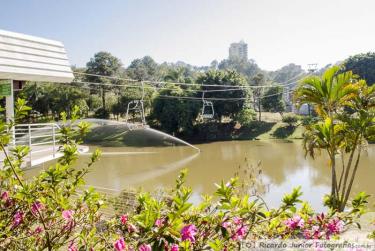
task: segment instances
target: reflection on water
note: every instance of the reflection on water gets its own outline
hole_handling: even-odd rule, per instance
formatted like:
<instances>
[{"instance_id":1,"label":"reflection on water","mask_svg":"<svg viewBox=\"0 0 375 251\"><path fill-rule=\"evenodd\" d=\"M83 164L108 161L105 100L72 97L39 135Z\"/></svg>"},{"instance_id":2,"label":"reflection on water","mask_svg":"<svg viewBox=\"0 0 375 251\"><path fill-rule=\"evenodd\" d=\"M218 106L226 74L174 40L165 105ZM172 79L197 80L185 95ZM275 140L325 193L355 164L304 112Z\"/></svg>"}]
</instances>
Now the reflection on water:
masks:
<instances>
[{"instance_id":1,"label":"reflection on water","mask_svg":"<svg viewBox=\"0 0 375 251\"><path fill-rule=\"evenodd\" d=\"M245 158L251 164L255 165L261 160L263 177L269 188L264 197L270 206L277 206L283 194L291 191L293 187L300 185L304 194L302 198L310 200L313 207L319 210L323 209L321 203L323 194L328 193L330 189L330 172L327 166L328 159L322 156L314 160L310 158L305 159L300 140L289 143L277 141L232 141L197 145L202 150L198 155L194 149L187 147L154 147L134 148L128 147L102 148L104 153L111 152L113 154L104 154L99 162L94 165L92 170L87 177L87 183L94 186L118 190L131 187L135 188L142 187L146 190L151 191L159 187L172 187L180 169L189 168L188 184L194 188L194 199L199 201L199 193L213 193L215 189L214 183L223 179L226 180L233 176L238 166L245 164ZM364 191L375 196L375 184L374 180L375 174L375 146L371 145L362 159L356 180L353 186L354 192ZM79 166L88 161L87 157L83 156L79 158ZM115 152L141 152L145 154L115 154ZM34 175L37 169L29 170L29 175ZM90 147L91 151L96 147Z\"/></svg>"}]
</instances>

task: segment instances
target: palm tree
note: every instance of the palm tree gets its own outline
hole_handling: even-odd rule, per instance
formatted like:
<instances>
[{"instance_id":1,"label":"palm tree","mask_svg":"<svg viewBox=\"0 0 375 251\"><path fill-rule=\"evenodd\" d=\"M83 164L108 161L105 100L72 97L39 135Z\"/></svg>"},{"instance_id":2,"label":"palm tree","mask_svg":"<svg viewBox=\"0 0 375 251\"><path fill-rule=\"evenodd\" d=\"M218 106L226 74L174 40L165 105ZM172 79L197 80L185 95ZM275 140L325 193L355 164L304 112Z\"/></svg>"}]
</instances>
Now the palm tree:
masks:
<instances>
[{"instance_id":1,"label":"palm tree","mask_svg":"<svg viewBox=\"0 0 375 251\"><path fill-rule=\"evenodd\" d=\"M364 147L367 143L367 140L373 141L375 138L375 86L368 86L365 80L361 80L357 82L358 90L358 94L346 105L350 110L347 112L340 114L339 119L347 125L345 133L346 136L345 143L340 147L350 154L345 168L343 168L340 179L339 189L341 189L340 202L341 200L340 210L343 211L349 198L351 190L359 165L360 157ZM353 162L355 153L357 153L355 161Z\"/></svg>"},{"instance_id":2,"label":"palm tree","mask_svg":"<svg viewBox=\"0 0 375 251\"><path fill-rule=\"evenodd\" d=\"M315 105L316 112L321 116L326 116L331 117L344 105L356 95L358 88L355 84L351 84L358 76L353 75L351 71L340 73L340 67L334 65L334 67L327 69L322 76L309 76L303 79L297 88L294 94L294 102L297 107L299 107L304 104L310 104Z\"/></svg>"},{"instance_id":3,"label":"palm tree","mask_svg":"<svg viewBox=\"0 0 375 251\"><path fill-rule=\"evenodd\" d=\"M345 198L341 195L347 192L339 192L346 189L345 179L347 168L344 164L344 157L343 153L357 148L358 140L351 140L353 137L349 134L353 131L352 125L344 121L340 120L340 116L345 113L345 107L349 107L355 99L359 97L360 83L356 80L357 76L353 75L351 71L341 73L340 67L335 66L330 68L321 76L310 76L303 79L295 91L294 96L294 102L298 108L304 104L309 104L314 106L321 121L313 125L307 126L304 136L304 148L307 153L314 157L317 150L323 149L327 152L330 159L331 177L331 192L330 199L328 204L333 208L342 211L346 203ZM339 153L342 157L343 166L340 178L337 177L336 162L336 157ZM352 164L348 162L349 167Z\"/></svg>"}]
</instances>

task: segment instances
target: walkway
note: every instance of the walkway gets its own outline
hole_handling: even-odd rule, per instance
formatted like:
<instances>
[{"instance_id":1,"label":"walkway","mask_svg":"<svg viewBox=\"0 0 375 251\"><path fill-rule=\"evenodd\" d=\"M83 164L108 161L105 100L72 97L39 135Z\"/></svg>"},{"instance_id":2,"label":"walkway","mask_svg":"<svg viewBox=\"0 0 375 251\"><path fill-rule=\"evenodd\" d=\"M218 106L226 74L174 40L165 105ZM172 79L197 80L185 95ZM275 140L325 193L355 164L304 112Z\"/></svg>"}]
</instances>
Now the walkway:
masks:
<instances>
[{"instance_id":1,"label":"walkway","mask_svg":"<svg viewBox=\"0 0 375 251\"><path fill-rule=\"evenodd\" d=\"M62 153L58 151L59 147L60 146L46 145L41 145L39 146L31 146L31 157L29 153L29 155L25 157L25 162L22 167L30 168L41 164L58 158L62 156ZM86 153L90 150L88 146L79 145L81 146L78 146L78 152L81 153ZM1 164L5 159L5 155L2 151L0 154L0 160Z\"/></svg>"}]
</instances>

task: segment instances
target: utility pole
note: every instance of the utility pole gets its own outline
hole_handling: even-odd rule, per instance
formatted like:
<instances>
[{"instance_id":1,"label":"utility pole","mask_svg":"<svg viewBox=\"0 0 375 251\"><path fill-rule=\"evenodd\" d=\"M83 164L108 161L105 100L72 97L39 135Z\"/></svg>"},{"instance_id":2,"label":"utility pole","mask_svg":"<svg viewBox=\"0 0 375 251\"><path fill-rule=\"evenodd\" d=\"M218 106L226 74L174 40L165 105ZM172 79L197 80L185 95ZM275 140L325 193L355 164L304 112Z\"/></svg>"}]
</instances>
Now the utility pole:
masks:
<instances>
[{"instance_id":1,"label":"utility pole","mask_svg":"<svg viewBox=\"0 0 375 251\"><path fill-rule=\"evenodd\" d=\"M317 63L312 63L308 64L308 71L310 75L314 75L313 74L317 69ZM308 115L311 116L311 107L309 103L308 106Z\"/></svg>"}]
</instances>

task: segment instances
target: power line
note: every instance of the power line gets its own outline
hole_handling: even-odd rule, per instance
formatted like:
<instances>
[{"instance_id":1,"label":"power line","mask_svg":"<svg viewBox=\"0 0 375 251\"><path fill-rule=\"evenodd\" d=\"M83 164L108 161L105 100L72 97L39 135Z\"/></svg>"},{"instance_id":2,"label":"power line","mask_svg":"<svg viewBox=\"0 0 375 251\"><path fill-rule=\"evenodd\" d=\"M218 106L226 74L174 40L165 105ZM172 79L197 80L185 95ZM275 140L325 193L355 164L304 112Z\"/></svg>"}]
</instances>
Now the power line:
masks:
<instances>
[{"instance_id":1,"label":"power line","mask_svg":"<svg viewBox=\"0 0 375 251\"><path fill-rule=\"evenodd\" d=\"M182 99L195 101L196 100L201 102L203 98L199 97L189 96L181 96L163 95L157 95L156 98L171 99ZM247 100L250 98L244 98L238 97L240 98L205 98L205 100L218 101L238 101ZM283 90L283 91L268 95L265 95L258 98L259 99L275 96L282 94L288 94L294 91L292 90L287 91ZM72 86L75 87L87 89L94 90L96 89L92 87L82 86ZM197 92L201 90L199 90L189 90L192 92ZM90 82L84 82L87 83L92 83ZM136 86L137 88L139 87L137 86Z\"/></svg>"},{"instance_id":2,"label":"power line","mask_svg":"<svg viewBox=\"0 0 375 251\"><path fill-rule=\"evenodd\" d=\"M208 87L227 87L231 88L236 87L232 85L228 85L206 84L199 84L187 83L177 82L159 81L141 80L137 80L126 78L117 77L111 76L107 76L103 75L86 73L80 72L73 72L76 74L89 76L100 77L117 80L121 80L129 82L138 83L146 83L150 84L159 85L163 84L164 85L170 84L177 85L192 86L203 87L201 86ZM248 85L250 86L239 86L235 88L241 89L264 88L268 88L278 86L282 86L280 87L291 85L295 83L288 83L291 81L299 77L305 73L300 73L288 80L277 84L278 85L270 85L254 86ZM102 83L99 83L104 85L119 86L137 86L135 85L111 84Z\"/></svg>"},{"instance_id":3,"label":"power line","mask_svg":"<svg viewBox=\"0 0 375 251\"><path fill-rule=\"evenodd\" d=\"M116 86L125 87L138 88L142 88L142 87L143 86L135 85L111 84L107 83L102 83L75 81L76 82L72 82L72 84L82 84L93 85ZM236 88L234 89L228 89L206 90L186 90L184 91L195 92L213 92L232 91L236 91L241 90L243 89ZM158 97L181 99L201 100L201 98L199 97L180 96L180 97L176 96L166 95L158 95ZM247 98L206 98L204 99L211 100L234 100L236 101L249 99ZM160 87L148 86L144 86L143 88L156 90L164 89L169 90L173 90L173 88L169 87ZM292 90L287 92L283 91L276 93L264 96L259 97L259 99L261 99L267 97L276 96L282 94L287 94L291 92L292 92ZM84 86L73 86L76 87L88 89L95 89L95 88ZM199 85L193 84L198 87L202 86L203 85ZM291 84L295 84L295 81L294 83ZM271 86L266 86L269 87Z\"/></svg>"},{"instance_id":4,"label":"power line","mask_svg":"<svg viewBox=\"0 0 375 251\"><path fill-rule=\"evenodd\" d=\"M104 83L86 82L72 82L72 84L75 83L83 84L96 85L115 86L127 87L136 88L141 88L143 87L136 85L126 85L108 84ZM207 90L186 90L184 91L193 92L198 92L205 93L214 92L233 91L238 91L243 89L239 89L235 88L236 89L227 89ZM174 90L173 88L163 87L157 87L159 88L149 86L145 86L142 88L148 89L158 90L163 89L170 90ZM283 90L283 91L266 96L259 97L261 98L271 96L276 96L280 94L282 94L286 91ZM74 86L76 87L88 89L94 89L96 88L81 86ZM248 99L246 98L233 98L237 100L240 99ZM177 97L179 96L168 96L170 97ZM162 96L169 97L167 96L169 95L164 95ZM215 100L215 97L210 99ZM290 93L292 91L290 91L286 93ZM208 100L210 98L204 98ZM163 95L158 95L161 96ZM200 99L202 98L197 98Z\"/></svg>"},{"instance_id":5,"label":"power line","mask_svg":"<svg viewBox=\"0 0 375 251\"><path fill-rule=\"evenodd\" d=\"M157 90L174 90L174 88L172 87L163 87L147 86L141 87L143 86L135 85L127 85L119 84L99 83L93 82L79 81L75 81L71 83L74 84L82 84L93 85L102 86L121 87L140 88L150 89ZM186 89L183 91L194 92L203 92L207 93L214 92L235 91L239 91L241 90L248 89L247 87L243 88L242 87L230 86L233 88L229 89L220 89L206 90L202 90ZM199 85L195 84L196 87L206 86L204 85ZM266 86L269 87L276 87L274 86Z\"/></svg>"},{"instance_id":6,"label":"power line","mask_svg":"<svg viewBox=\"0 0 375 251\"><path fill-rule=\"evenodd\" d=\"M159 97L163 98L180 99L193 100L202 101L202 98L200 97L186 96L179 96L163 95L159 95L155 98L159 98ZM245 97L241 98L241 97L237 98L204 98L205 100L218 101L236 101L249 100L249 98ZM282 94L287 94L293 92L293 90L289 91L287 91L279 92L274 94L266 95L258 97L258 99L261 99L269 97L276 96Z\"/></svg>"},{"instance_id":7,"label":"power line","mask_svg":"<svg viewBox=\"0 0 375 251\"><path fill-rule=\"evenodd\" d=\"M147 83L163 83L185 85L190 85L198 87L207 86L227 87L231 87L233 89L226 89L204 90L184 90L190 92L199 92L203 93L208 92L212 92L235 91L242 90L246 88L254 88L273 87L278 86L285 87L296 83L294 82L283 85L278 85L256 86L243 86L221 85L203 85L187 83L158 82L146 81L140 81L136 80L113 77L99 75L93 74L79 73L82 74L100 77L108 77L114 79L120 79L134 82ZM113 87L114 86L123 87L152 89L156 91L162 89L171 90L175 90L171 87L165 87L147 86L143 85L143 86L131 84L132 85L121 84L101 83L82 81L75 81L71 84L84 84L88 85L109 86ZM197 100L201 101L203 99L199 97L185 96L159 95L158 95L157 98L183 99L190 100ZM246 100L250 98L244 98L238 97L240 98L205 98L205 100L228 101L235 101ZM282 94L287 94L292 92L292 90L288 91L283 90L283 91L272 94L258 97L258 99L275 96ZM284 84L296 78L302 74L301 73L284 82ZM88 89L95 89L95 88L84 86L73 86L76 87Z\"/></svg>"},{"instance_id":8,"label":"power line","mask_svg":"<svg viewBox=\"0 0 375 251\"><path fill-rule=\"evenodd\" d=\"M252 86L244 86L222 85L210 85L200 84L182 83L162 82L164 83L184 85L188 85L198 87L222 87L220 88L229 87L232 89L227 89L205 90L186 90L184 91L199 92L215 92L232 91L248 89L259 88L283 87L287 87L296 83L294 82L287 84L274 85ZM132 85L122 84L102 83L82 81L75 81L71 83L73 83L93 85L103 86L120 87L141 88L152 89L160 89L173 90L173 88L171 87L165 87L145 86L143 87L139 85L130 84ZM299 74L284 82L285 83L289 82L294 79L295 79L302 74ZM162 83L160 82L142 81L138 81L136 82L147 83ZM90 74L88 75L100 76L102 75L93 74ZM137 80L133 80L131 81L135 81Z\"/></svg>"}]
</instances>

